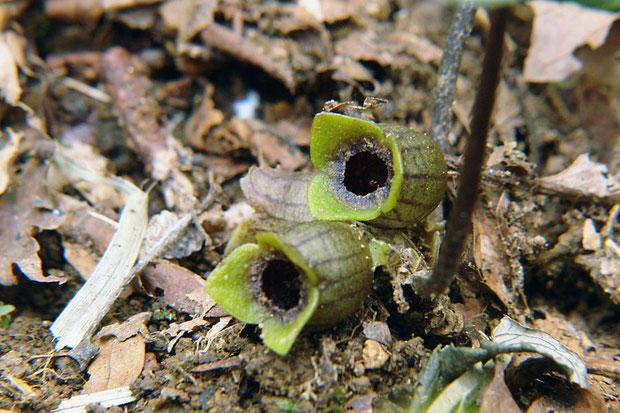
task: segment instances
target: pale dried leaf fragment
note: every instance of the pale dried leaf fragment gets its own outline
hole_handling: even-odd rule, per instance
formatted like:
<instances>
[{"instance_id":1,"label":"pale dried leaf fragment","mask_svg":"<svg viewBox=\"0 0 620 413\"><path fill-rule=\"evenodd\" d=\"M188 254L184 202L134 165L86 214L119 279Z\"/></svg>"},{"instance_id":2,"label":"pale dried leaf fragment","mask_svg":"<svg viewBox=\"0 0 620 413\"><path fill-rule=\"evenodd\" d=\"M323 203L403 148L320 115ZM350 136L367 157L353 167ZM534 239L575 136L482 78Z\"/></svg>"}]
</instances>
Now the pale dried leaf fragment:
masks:
<instances>
[{"instance_id":1,"label":"pale dried leaf fragment","mask_svg":"<svg viewBox=\"0 0 620 413\"><path fill-rule=\"evenodd\" d=\"M284 39L272 39L255 32L250 35L242 36L236 33L232 30L218 23L212 23L209 27L201 32L201 38L205 43L238 59L254 65L260 68L273 77L279 80L290 90L294 90L297 84L290 61L288 41Z\"/></svg>"},{"instance_id":2,"label":"pale dried leaf fragment","mask_svg":"<svg viewBox=\"0 0 620 413\"><path fill-rule=\"evenodd\" d=\"M69 174L74 174L84 179L109 185L128 194L127 201L119 220L118 228L99 263L93 273L53 323L50 329L57 341L56 348L74 347L91 334L119 295L135 274L132 267L138 255L146 228L148 195L127 181L113 176L106 176L86 168L63 155L62 150L57 150L54 157L56 163Z\"/></svg>"},{"instance_id":3,"label":"pale dried leaf fragment","mask_svg":"<svg viewBox=\"0 0 620 413\"><path fill-rule=\"evenodd\" d=\"M170 353L180 338L187 333L193 332L210 323L200 316L182 323L172 323L169 328L160 333L172 339L168 344L167 348L167 352Z\"/></svg>"},{"instance_id":4,"label":"pale dried leaf fragment","mask_svg":"<svg viewBox=\"0 0 620 413\"><path fill-rule=\"evenodd\" d=\"M136 399L132 394L132 393L129 386L122 387L89 394L74 396L71 399L62 401L58 407L52 413L86 413L89 405L99 404L105 408L116 406L120 406L135 401Z\"/></svg>"},{"instance_id":5,"label":"pale dried leaf fragment","mask_svg":"<svg viewBox=\"0 0 620 413\"><path fill-rule=\"evenodd\" d=\"M8 128L5 133L0 132L0 195L5 191L9 183L10 176L9 173L9 168L18 148L20 142L24 134L20 132L15 132Z\"/></svg>"},{"instance_id":6,"label":"pale dried leaf fragment","mask_svg":"<svg viewBox=\"0 0 620 413\"><path fill-rule=\"evenodd\" d=\"M565 2L539 1L528 2L535 14L532 32L531 45L525 62L524 71L525 80L532 82L557 82L563 80L580 69L584 64L573 55L573 51L580 46L587 45L593 49L600 47L605 41L611 25L620 17L620 13L614 13L584 6L577 3Z\"/></svg>"},{"instance_id":7,"label":"pale dried leaf fragment","mask_svg":"<svg viewBox=\"0 0 620 413\"><path fill-rule=\"evenodd\" d=\"M6 102L13 106L19 102L22 91L19 80L18 63L16 54L21 46L21 53L23 53L23 49L26 45L25 41L17 44L19 37L13 32L9 30L0 33L0 94Z\"/></svg>"},{"instance_id":8,"label":"pale dried leaf fragment","mask_svg":"<svg viewBox=\"0 0 620 413\"><path fill-rule=\"evenodd\" d=\"M113 336L122 342L138 334L146 338L149 337L149 332L145 324L151 319L152 313L150 312L142 312L129 317L124 323L116 323L105 326L98 332L96 336L97 340L102 340Z\"/></svg>"},{"instance_id":9,"label":"pale dried leaf fragment","mask_svg":"<svg viewBox=\"0 0 620 413\"><path fill-rule=\"evenodd\" d=\"M133 7L145 6L159 3L163 0L100 0L102 7L106 10L115 10Z\"/></svg>"},{"instance_id":10,"label":"pale dried leaf fragment","mask_svg":"<svg viewBox=\"0 0 620 413\"><path fill-rule=\"evenodd\" d=\"M608 167L604 164L591 161L588 153L580 155L569 167L555 175L540 178L538 182L541 188L564 196L583 197L594 198L603 200L620 201L620 184L616 179L609 171Z\"/></svg>"},{"instance_id":11,"label":"pale dried leaf fragment","mask_svg":"<svg viewBox=\"0 0 620 413\"><path fill-rule=\"evenodd\" d=\"M160 254L164 258L184 258L201 249L205 240L203 234L199 232L195 226L189 226ZM175 225L180 218L176 213L165 210L150 218L147 228L144 241L144 250L148 250L167 234L168 229Z\"/></svg>"},{"instance_id":12,"label":"pale dried leaf fragment","mask_svg":"<svg viewBox=\"0 0 620 413\"><path fill-rule=\"evenodd\" d=\"M582 237L583 235L582 244L583 248L588 251L595 251L599 250L602 246L602 237L598 232L595 225L593 219L588 218L583 222Z\"/></svg>"}]
</instances>

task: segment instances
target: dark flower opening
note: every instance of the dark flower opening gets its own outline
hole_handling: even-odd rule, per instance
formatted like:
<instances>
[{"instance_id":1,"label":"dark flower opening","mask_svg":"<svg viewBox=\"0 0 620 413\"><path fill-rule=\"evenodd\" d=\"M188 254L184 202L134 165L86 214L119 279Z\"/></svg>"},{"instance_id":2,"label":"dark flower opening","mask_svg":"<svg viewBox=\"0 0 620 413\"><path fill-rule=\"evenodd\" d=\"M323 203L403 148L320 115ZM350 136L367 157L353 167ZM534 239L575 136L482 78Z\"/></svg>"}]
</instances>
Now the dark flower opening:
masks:
<instances>
[{"instance_id":1,"label":"dark flower opening","mask_svg":"<svg viewBox=\"0 0 620 413\"><path fill-rule=\"evenodd\" d=\"M364 196L376 191L387 184L389 171L388 166L383 159L376 154L370 151L365 150L355 154L348 159L345 164L344 179L343 183L347 190L359 196Z\"/></svg>"},{"instance_id":2,"label":"dark flower opening","mask_svg":"<svg viewBox=\"0 0 620 413\"><path fill-rule=\"evenodd\" d=\"M301 291L303 283L301 271L293 264L289 261L282 259L274 259L266 262L260 275L260 288L265 297L277 308L287 311L299 305L301 298Z\"/></svg>"}]
</instances>

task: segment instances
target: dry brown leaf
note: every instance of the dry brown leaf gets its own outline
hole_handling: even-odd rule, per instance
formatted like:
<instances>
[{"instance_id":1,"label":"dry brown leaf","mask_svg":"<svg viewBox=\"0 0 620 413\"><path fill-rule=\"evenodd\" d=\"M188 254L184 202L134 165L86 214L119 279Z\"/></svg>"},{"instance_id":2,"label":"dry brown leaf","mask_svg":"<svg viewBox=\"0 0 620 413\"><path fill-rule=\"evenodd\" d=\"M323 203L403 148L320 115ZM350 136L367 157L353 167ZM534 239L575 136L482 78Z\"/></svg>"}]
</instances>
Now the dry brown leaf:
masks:
<instances>
[{"instance_id":1,"label":"dry brown leaf","mask_svg":"<svg viewBox=\"0 0 620 413\"><path fill-rule=\"evenodd\" d=\"M143 286L148 293L153 295L162 297L164 302L179 311L194 314L202 314L209 311L209 315L213 315L209 310L215 309L215 302L208 296L204 292L205 280L196 274L185 268L165 260L158 260L152 266L145 269L141 275L141 279Z\"/></svg>"},{"instance_id":2,"label":"dry brown leaf","mask_svg":"<svg viewBox=\"0 0 620 413\"><path fill-rule=\"evenodd\" d=\"M580 255L575 258L575 262L579 264L589 271L592 278L609 296L614 303L620 304L620 284L618 281L618 276L620 273L620 247L611 239L606 239L602 247L597 250L594 254L584 255Z\"/></svg>"},{"instance_id":3,"label":"dry brown leaf","mask_svg":"<svg viewBox=\"0 0 620 413\"><path fill-rule=\"evenodd\" d=\"M42 271L41 260L37 254L40 248L39 244L33 237L38 231L56 229L66 217L57 210L49 198L45 186L45 176L46 168L34 159L30 159L17 170L11 171L10 178L11 182L7 189L0 197L0 244L4 247L0 248L0 285L14 285L18 279L13 275L12 263L16 264L19 268L30 280L41 282L53 282L64 281L64 279L56 276L45 276Z\"/></svg>"},{"instance_id":4,"label":"dry brown leaf","mask_svg":"<svg viewBox=\"0 0 620 413\"><path fill-rule=\"evenodd\" d=\"M218 2L217 0L169 0L160 7L160 14L167 29L177 31L177 40L182 41L188 41L201 31L207 28L213 21L213 15Z\"/></svg>"},{"instance_id":5,"label":"dry brown leaf","mask_svg":"<svg viewBox=\"0 0 620 413\"><path fill-rule=\"evenodd\" d=\"M48 18L57 19L67 22L72 22L89 23L96 22L103 14L103 9L99 0L92 1L76 0L45 0L45 11Z\"/></svg>"},{"instance_id":6,"label":"dry brown leaf","mask_svg":"<svg viewBox=\"0 0 620 413\"><path fill-rule=\"evenodd\" d=\"M102 57L102 69L109 92L114 99L114 104L122 116L127 133L135 143L141 155L147 162L150 167L151 176L157 180L165 180L169 175L171 170L177 167L177 155L173 148L165 128L162 124L162 111L152 92L153 84L148 75L148 70L143 61L137 56L120 47L115 47L107 51Z\"/></svg>"},{"instance_id":7,"label":"dry brown leaf","mask_svg":"<svg viewBox=\"0 0 620 413\"><path fill-rule=\"evenodd\" d=\"M190 370L193 373L205 372L220 369L225 369L236 368L240 367L244 364L244 360L238 356L234 356L229 358L208 363L200 364Z\"/></svg>"},{"instance_id":8,"label":"dry brown leaf","mask_svg":"<svg viewBox=\"0 0 620 413\"><path fill-rule=\"evenodd\" d=\"M22 1L2 2L0 5L0 31L4 31L7 27L10 21L14 19L19 17L29 6L31 1L29 0Z\"/></svg>"},{"instance_id":9,"label":"dry brown leaf","mask_svg":"<svg viewBox=\"0 0 620 413\"><path fill-rule=\"evenodd\" d=\"M213 23L206 29L201 32L201 38L206 44L231 55L236 58L254 65L260 68L273 77L279 80L290 90L294 90L297 84L290 62L289 42L285 39L273 39L256 32L248 36L242 36L230 29L217 23Z\"/></svg>"},{"instance_id":10,"label":"dry brown leaf","mask_svg":"<svg viewBox=\"0 0 620 413\"><path fill-rule=\"evenodd\" d=\"M83 394L87 394L129 385L140 375L144 364L145 356L145 338L149 334L146 325L151 316L151 312L144 312L132 316L122 324L117 323L103 327L97 335L96 344L100 346L100 352L88 369L90 377L83 390Z\"/></svg>"},{"instance_id":11,"label":"dry brown leaf","mask_svg":"<svg viewBox=\"0 0 620 413\"><path fill-rule=\"evenodd\" d=\"M202 100L199 106L194 110L185 127L184 141L195 149L206 151L212 150L207 143L206 137L207 137L212 128L222 123L225 119L224 115L220 110L216 109L212 98L214 92L214 88L212 84L207 84L204 91Z\"/></svg>"},{"instance_id":12,"label":"dry brown leaf","mask_svg":"<svg viewBox=\"0 0 620 413\"><path fill-rule=\"evenodd\" d=\"M507 385L504 380L504 371L503 367L500 363L496 363L494 367L494 376L491 382L484 392L482 398L479 413L521 413L521 410L513 398Z\"/></svg>"},{"instance_id":13,"label":"dry brown leaf","mask_svg":"<svg viewBox=\"0 0 620 413\"><path fill-rule=\"evenodd\" d=\"M5 133L0 131L0 195L5 191L9 183L9 169L23 135L23 133L16 133L9 129Z\"/></svg>"},{"instance_id":14,"label":"dry brown leaf","mask_svg":"<svg viewBox=\"0 0 620 413\"><path fill-rule=\"evenodd\" d=\"M610 200L616 202L620 201L620 184L610 172L607 166L603 164L591 161L588 153L580 155L569 167L557 174L541 178L538 181L542 188L564 196L596 198L603 200Z\"/></svg>"},{"instance_id":15,"label":"dry brown leaf","mask_svg":"<svg viewBox=\"0 0 620 413\"><path fill-rule=\"evenodd\" d=\"M88 370L90 377L83 389L83 394L87 394L129 385L140 375L144 364L145 348L145 339L140 335L136 335L124 341L120 341L116 338L109 338L97 343L101 349L99 354L90 366Z\"/></svg>"},{"instance_id":16,"label":"dry brown leaf","mask_svg":"<svg viewBox=\"0 0 620 413\"><path fill-rule=\"evenodd\" d=\"M575 49L586 44L593 49L600 47L605 41L609 30L614 21L620 17L620 13L615 14L610 12L583 6L572 2L532 1L528 3L535 13L532 32L531 45L524 65L524 76L527 81L536 82L555 82L563 80L580 69L584 64L572 54Z\"/></svg>"},{"instance_id":17,"label":"dry brown leaf","mask_svg":"<svg viewBox=\"0 0 620 413\"><path fill-rule=\"evenodd\" d=\"M63 243L63 254L68 263L75 268L83 279L88 279L96 267L98 259L89 249L85 249L83 245L65 240Z\"/></svg>"},{"instance_id":18,"label":"dry brown leaf","mask_svg":"<svg viewBox=\"0 0 620 413\"><path fill-rule=\"evenodd\" d=\"M542 310L537 310L544 314L544 317L534 319L532 322L532 327L548 333L559 341L565 346L576 353L581 357L594 349L594 344L586 334L579 330L571 323L563 318L557 317L551 314L544 313Z\"/></svg>"},{"instance_id":19,"label":"dry brown leaf","mask_svg":"<svg viewBox=\"0 0 620 413\"><path fill-rule=\"evenodd\" d=\"M563 394L562 397L566 400L562 402L546 397L542 397L533 402L525 413L546 413L550 412L559 413L603 413L608 412L604 402L600 396L587 389L577 388L569 394Z\"/></svg>"},{"instance_id":20,"label":"dry brown leaf","mask_svg":"<svg viewBox=\"0 0 620 413\"><path fill-rule=\"evenodd\" d=\"M482 276L480 283L484 285L494 293L508 309L512 309L515 302L515 292L513 284L510 280L513 276L508 257L498 229L499 225L497 221L481 208L476 210L473 217L473 252L474 260Z\"/></svg>"}]
</instances>

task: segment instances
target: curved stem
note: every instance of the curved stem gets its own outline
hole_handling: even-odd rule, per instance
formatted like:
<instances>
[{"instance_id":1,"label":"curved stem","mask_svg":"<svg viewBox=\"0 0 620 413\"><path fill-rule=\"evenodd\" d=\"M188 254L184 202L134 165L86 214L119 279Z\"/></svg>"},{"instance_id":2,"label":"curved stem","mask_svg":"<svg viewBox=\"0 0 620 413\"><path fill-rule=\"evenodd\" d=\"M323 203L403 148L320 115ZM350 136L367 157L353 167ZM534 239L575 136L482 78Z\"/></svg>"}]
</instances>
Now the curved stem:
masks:
<instances>
[{"instance_id":1,"label":"curved stem","mask_svg":"<svg viewBox=\"0 0 620 413\"><path fill-rule=\"evenodd\" d=\"M433 271L432 277L425 282L419 293L432 296L442 293L448 288L460 263L466 237L471 232L472 213L478 196L482 169L484 162L489 123L495 99L495 92L498 84L503 52L504 35L507 18L509 12L506 7L490 11L491 19L491 24L482 71L473 109L473 115L471 123L471 132L465 154L465 160L459 183L458 191L453 210L448 220L446 235L441 246L438 261Z\"/></svg>"},{"instance_id":2,"label":"curved stem","mask_svg":"<svg viewBox=\"0 0 620 413\"><path fill-rule=\"evenodd\" d=\"M448 138L453 110L452 108L458 73L464 49L465 42L471 33L476 7L472 1L465 1L457 10L450 28L447 42L444 49L438 72L437 81L433 95L433 102L432 121L430 135L445 153L449 146Z\"/></svg>"}]
</instances>

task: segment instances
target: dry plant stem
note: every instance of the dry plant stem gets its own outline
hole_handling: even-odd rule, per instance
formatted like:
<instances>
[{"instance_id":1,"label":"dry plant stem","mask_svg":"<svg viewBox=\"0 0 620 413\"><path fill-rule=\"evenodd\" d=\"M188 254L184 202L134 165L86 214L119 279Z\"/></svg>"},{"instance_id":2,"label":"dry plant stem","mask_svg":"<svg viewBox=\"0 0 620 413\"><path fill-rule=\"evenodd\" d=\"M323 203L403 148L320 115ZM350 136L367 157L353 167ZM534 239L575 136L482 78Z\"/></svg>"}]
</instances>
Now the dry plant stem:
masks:
<instances>
[{"instance_id":1,"label":"dry plant stem","mask_svg":"<svg viewBox=\"0 0 620 413\"><path fill-rule=\"evenodd\" d=\"M472 1L465 1L457 10L449 32L448 39L443 52L433 96L434 107L432 113L432 121L430 135L445 153L450 145L448 139L453 111L452 107L458 73L464 49L464 45L471 32L476 8Z\"/></svg>"},{"instance_id":2,"label":"dry plant stem","mask_svg":"<svg viewBox=\"0 0 620 413\"><path fill-rule=\"evenodd\" d=\"M491 27L489 33L480 81L474 104L471 126L471 132L468 142L456 200L448 221L446 234L440 249L439 257L431 278L425 284L422 293L426 295L433 296L443 293L448 287L460 262L466 236L471 232L471 226L472 214L477 198L484 158L487 139L489 122L495 99L495 92L498 84L503 52L503 44L506 22L509 12L507 8L491 10Z\"/></svg>"}]
</instances>

